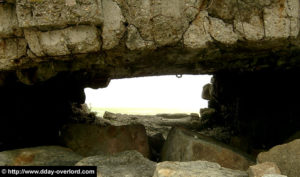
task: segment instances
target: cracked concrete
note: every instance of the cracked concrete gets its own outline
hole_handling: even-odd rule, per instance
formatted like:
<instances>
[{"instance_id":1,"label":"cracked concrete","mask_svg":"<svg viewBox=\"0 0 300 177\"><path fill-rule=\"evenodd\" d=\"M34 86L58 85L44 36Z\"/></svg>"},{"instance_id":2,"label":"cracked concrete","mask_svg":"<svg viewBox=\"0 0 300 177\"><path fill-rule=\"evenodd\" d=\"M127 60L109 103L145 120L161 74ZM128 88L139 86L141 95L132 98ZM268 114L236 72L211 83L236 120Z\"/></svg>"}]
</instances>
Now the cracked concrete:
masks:
<instances>
[{"instance_id":1,"label":"cracked concrete","mask_svg":"<svg viewBox=\"0 0 300 177\"><path fill-rule=\"evenodd\" d=\"M21 38L14 38L10 39L0 39L0 60L7 60L9 61L20 58L24 56L25 56L26 52L26 47L27 43L26 43L25 39Z\"/></svg>"},{"instance_id":2,"label":"cracked concrete","mask_svg":"<svg viewBox=\"0 0 300 177\"><path fill-rule=\"evenodd\" d=\"M56 1L34 0L17 0L16 6L17 10L17 14L20 27L26 28L35 27L45 30L64 27L70 25L86 24L95 25L99 25L103 22L101 14L102 10L101 0L78 0L74 2L69 0L63 1Z\"/></svg>"},{"instance_id":3,"label":"cracked concrete","mask_svg":"<svg viewBox=\"0 0 300 177\"><path fill-rule=\"evenodd\" d=\"M106 8L103 8L104 20L103 29L102 34L103 44L102 48L105 50L108 50L113 48L119 45L120 40L123 36L126 30L125 27L124 22L125 24L125 19L122 14L121 10L117 3L111 0L103 0L103 6Z\"/></svg>"},{"instance_id":4,"label":"cracked concrete","mask_svg":"<svg viewBox=\"0 0 300 177\"><path fill-rule=\"evenodd\" d=\"M238 38L237 34L232 30L234 30L232 25L224 23L222 20L215 18L210 17L209 20L209 31L211 35L215 40L224 44L229 44L227 45L233 44L237 42Z\"/></svg>"},{"instance_id":5,"label":"cracked concrete","mask_svg":"<svg viewBox=\"0 0 300 177\"><path fill-rule=\"evenodd\" d=\"M60 71L83 70L92 67L96 69L89 72L97 72L101 75L106 75L113 78L152 75L182 73L211 73L226 69L252 70L257 68L257 58L265 62L261 65L269 65L266 59L270 56L281 62L271 61L275 63L285 63L292 66L297 65L297 60L288 60L289 56L296 57L300 46L299 37L299 0L270 0L266 1L258 0L251 1L245 0L230 0L216 1L194 0L146 0L142 1L128 0L64 0L60 1L30 0L13 0L0 4L0 38L2 44L7 43L13 47L9 48L5 45L0 45L1 56L0 71L8 71L15 72L16 68L20 70L39 66L40 62L63 61L55 64ZM22 41L18 45L15 41Z\"/></svg>"},{"instance_id":6,"label":"cracked concrete","mask_svg":"<svg viewBox=\"0 0 300 177\"><path fill-rule=\"evenodd\" d=\"M253 41L258 41L264 38L265 34L264 29L264 25L260 16L251 16L249 22L243 22L236 20L234 22L234 29L235 29L237 34L239 35L241 40L246 39L244 40Z\"/></svg>"},{"instance_id":7,"label":"cracked concrete","mask_svg":"<svg viewBox=\"0 0 300 177\"><path fill-rule=\"evenodd\" d=\"M48 56L60 56L74 54L87 53L92 52L96 52L100 51L100 47L101 43L98 30L96 27L88 26L75 26L73 27L69 27L65 29L43 32L35 30L25 30L25 39L27 40L29 47L34 54L39 57Z\"/></svg>"},{"instance_id":8,"label":"cracked concrete","mask_svg":"<svg viewBox=\"0 0 300 177\"><path fill-rule=\"evenodd\" d=\"M185 33L183 38L184 40L184 44L187 48L198 49L202 49L208 47L207 44L208 42L212 42L213 40L209 32L209 22L208 15L207 11L201 11Z\"/></svg>"},{"instance_id":9,"label":"cracked concrete","mask_svg":"<svg viewBox=\"0 0 300 177\"><path fill-rule=\"evenodd\" d=\"M134 25L130 25L128 28L128 33L126 43L126 47L130 50L142 50L151 49L155 49L156 47L153 41L147 41L143 40L139 32L135 26Z\"/></svg>"},{"instance_id":10,"label":"cracked concrete","mask_svg":"<svg viewBox=\"0 0 300 177\"><path fill-rule=\"evenodd\" d=\"M1 21L0 30L0 38L17 37L21 37L22 35L22 31L20 27L19 29L18 23L15 6L11 4L4 4L0 6L0 23Z\"/></svg>"}]
</instances>

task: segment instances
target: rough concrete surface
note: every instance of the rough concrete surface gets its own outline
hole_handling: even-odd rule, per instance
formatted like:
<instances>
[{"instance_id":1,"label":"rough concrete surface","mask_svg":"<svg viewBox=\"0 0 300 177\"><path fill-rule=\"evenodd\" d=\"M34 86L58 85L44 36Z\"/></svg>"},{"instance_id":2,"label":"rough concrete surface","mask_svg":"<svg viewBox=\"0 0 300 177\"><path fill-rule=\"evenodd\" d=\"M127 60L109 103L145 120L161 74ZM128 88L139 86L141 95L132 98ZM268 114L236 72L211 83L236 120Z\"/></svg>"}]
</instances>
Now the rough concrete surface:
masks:
<instances>
[{"instance_id":1,"label":"rough concrete surface","mask_svg":"<svg viewBox=\"0 0 300 177\"><path fill-rule=\"evenodd\" d=\"M161 154L161 161L190 161L201 160L219 163L222 166L228 168L239 170L247 170L252 163L253 165L253 161L247 156L237 151L232 148L213 139L191 131L181 128L173 128L169 133L166 141L164 144Z\"/></svg>"},{"instance_id":2,"label":"rough concrete surface","mask_svg":"<svg viewBox=\"0 0 300 177\"><path fill-rule=\"evenodd\" d=\"M136 151L125 151L120 153L108 156L93 156L85 158L79 161L76 165L77 166L97 166L97 177L152 177L154 172L156 163L151 161L143 156L143 155Z\"/></svg>"},{"instance_id":3,"label":"rough concrete surface","mask_svg":"<svg viewBox=\"0 0 300 177\"><path fill-rule=\"evenodd\" d=\"M263 163L254 165L249 167L248 171L249 177L262 177L267 174L281 174L281 173L279 169L275 163L273 162L265 162Z\"/></svg>"},{"instance_id":4,"label":"rough concrete surface","mask_svg":"<svg viewBox=\"0 0 300 177\"><path fill-rule=\"evenodd\" d=\"M68 148L57 146L40 146L38 147L28 148L12 150L4 151L0 152L0 165L3 166L72 166L74 165L83 158L83 157L78 154L77 154L70 149Z\"/></svg>"},{"instance_id":5,"label":"rough concrete surface","mask_svg":"<svg viewBox=\"0 0 300 177\"><path fill-rule=\"evenodd\" d=\"M190 162L162 162L157 164L155 172L153 177L206 177L248 177L247 173L243 171L235 170L230 169L221 167L219 164L205 161L194 161Z\"/></svg>"},{"instance_id":6,"label":"rough concrete surface","mask_svg":"<svg viewBox=\"0 0 300 177\"><path fill-rule=\"evenodd\" d=\"M260 163L267 162L275 162L278 167L283 175L287 175L289 177L298 177L300 174L299 167L300 169L300 153L299 149L300 143L300 139L297 139L293 141L286 144L279 145L272 148L269 151L260 153L257 158L257 162Z\"/></svg>"},{"instance_id":7,"label":"rough concrete surface","mask_svg":"<svg viewBox=\"0 0 300 177\"><path fill-rule=\"evenodd\" d=\"M144 126L140 125L109 126L103 127L97 125L75 124L68 124L63 127L61 131L61 135L62 143L76 152L84 156L103 155L109 155L128 150L136 150L145 156L149 158L150 154L148 140Z\"/></svg>"}]
</instances>

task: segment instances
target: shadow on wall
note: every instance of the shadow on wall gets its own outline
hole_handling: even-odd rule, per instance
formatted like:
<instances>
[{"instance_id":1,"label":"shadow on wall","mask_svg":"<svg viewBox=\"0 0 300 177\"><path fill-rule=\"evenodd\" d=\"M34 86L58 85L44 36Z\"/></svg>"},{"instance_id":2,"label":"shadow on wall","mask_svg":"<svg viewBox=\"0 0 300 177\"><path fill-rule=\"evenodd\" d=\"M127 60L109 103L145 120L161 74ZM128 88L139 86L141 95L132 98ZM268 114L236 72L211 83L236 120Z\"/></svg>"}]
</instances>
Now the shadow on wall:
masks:
<instances>
[{"instance_id":1,"label":"shadow on wall","mask_svg":"<svg viewBox=\"0 0 300 177\"><path fill-rule=\"evenodd\" d=\"M298 82L299 81L300 71L265 71L261 72L228 73L218 73L214 75L213 81L213 99L209 103L209 107L216 109L217 115L213 122L231 127L238 135L246 136L252 146L257 149L264 148L262 149L269 148L275 145L283 143L286 139L298 130L300 130L300 101L300 86Z\"/></svg>"},{"instance_id":2,"label":"shadow on wall","mask_svg":"<svg viewBox=\"0 0 300 177\"><path fill-rule=\"evenodd\" d=\"M52 79L46 82L30 86L19 83L11 83L4 87L0 87L0 96L1 100L0 104L1 108L0 117L0 150L11 149L39 145L50 145L57 144L57 141L59 132L59 128L66 120L71 113L71 109L70 105L74 102L81 103L85 102L85 96L82 88L75 82L57 77L56 79Z\"/></svg>"}]
</instances>

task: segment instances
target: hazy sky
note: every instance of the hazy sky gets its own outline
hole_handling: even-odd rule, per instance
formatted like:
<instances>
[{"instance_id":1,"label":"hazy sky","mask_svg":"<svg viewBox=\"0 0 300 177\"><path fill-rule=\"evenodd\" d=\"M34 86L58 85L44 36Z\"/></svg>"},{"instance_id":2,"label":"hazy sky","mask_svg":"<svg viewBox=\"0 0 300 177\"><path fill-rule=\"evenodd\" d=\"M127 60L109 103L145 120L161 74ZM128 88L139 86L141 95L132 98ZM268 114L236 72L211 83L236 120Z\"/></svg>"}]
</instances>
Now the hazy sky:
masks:
<instances>
[{"instance_id":1,"label":"hazy sky","mask_svg":"<svg viewBox=\"0 0 300 177\"><path fill-rule=\"evenodd\" d=\"M107 88L100 89L96 90L88 88L85 89L86 97L86 103L92 107L113 108L155 108L180 109L195 112L199 112L199 108L207 107L207 101L201 99L202 86L210 82L211 76L207 75L183 75L182 78L178 78L174 75L170 76L141 77L138 78L124 79L118 79L112 80Z\"/></svg>"}]
</instances>

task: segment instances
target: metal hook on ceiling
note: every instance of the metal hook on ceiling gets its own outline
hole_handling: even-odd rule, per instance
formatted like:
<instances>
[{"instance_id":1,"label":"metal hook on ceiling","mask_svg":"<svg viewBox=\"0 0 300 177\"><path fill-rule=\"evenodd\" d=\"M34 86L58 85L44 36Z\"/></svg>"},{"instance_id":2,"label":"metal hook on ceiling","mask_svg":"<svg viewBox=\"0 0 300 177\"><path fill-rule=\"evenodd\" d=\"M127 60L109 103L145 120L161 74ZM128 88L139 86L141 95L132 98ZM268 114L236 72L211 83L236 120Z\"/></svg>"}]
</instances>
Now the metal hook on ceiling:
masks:
<instances>
[{"instance_id":1,"label":"metal hook on ceiling","mask_svg":"<svg viewBox=\"0 0 300 177\"><path fill-rule=\"evenodd\" d=\"M182 78L182 74L176 74L177 79L178 78Z\"/></svg>"}]
</instances>

